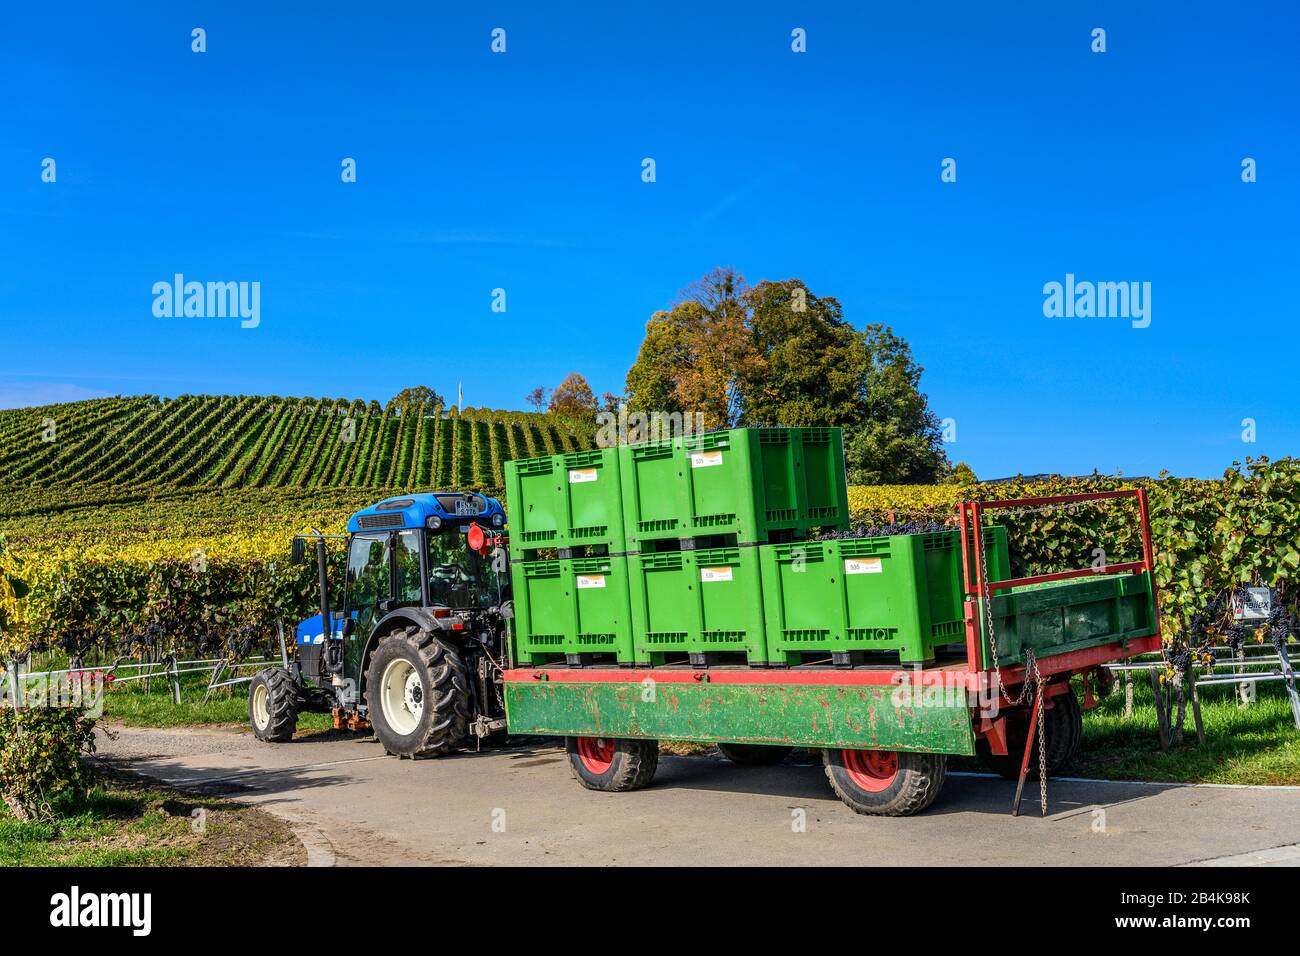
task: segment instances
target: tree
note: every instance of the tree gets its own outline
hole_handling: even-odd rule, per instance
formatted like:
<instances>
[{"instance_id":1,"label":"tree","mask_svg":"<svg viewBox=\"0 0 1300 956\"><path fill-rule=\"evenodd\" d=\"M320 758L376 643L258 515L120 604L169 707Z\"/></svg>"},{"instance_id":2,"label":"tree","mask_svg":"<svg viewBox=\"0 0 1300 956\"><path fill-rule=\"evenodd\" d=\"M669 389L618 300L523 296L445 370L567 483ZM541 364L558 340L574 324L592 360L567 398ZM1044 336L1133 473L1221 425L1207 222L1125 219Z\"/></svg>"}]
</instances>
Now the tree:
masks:
<instances>
[{"instance_id":1,"label":"tree","mask_svg":"<svg viewBox=\"0 0 1300 956\"><path fill-rule=\"evenodd\" d=\"M540 386L530 391L525 397L526 402L534 408L539 413L545 410L550 400L550 390Z\"/></svg>"},{"instance_id":2,"label":"tree","mask_svg":"<svg viewBox=\"0 0 1300 956\"><path fill-rule=\"evenodd\" d=\"M841 426L845 431L850 480L867 483L929 483L947 475L950 469L940 439L939 423L919 388L921 372L906 342L882 324L872 324L859 331L844 319L837 299L813 295L802 280L764 281L750 288L734 270L717 269L687 289L671 310L654 313L626 384L630 410L645 412L704 412L706 428L736 425Z\"/></svg>"},{"instance_id":3,"label":"tree","mask_svg":"<svg viewBox=\"0 0 1300 956\"><path fill-rule=\"evenodd\" d=\"M592 417L598 408L594 393L583 376L577 372L572 372L552 391L549 408L551 412L578 418Z\"/></svg>"},{"instance_id":4,"label":"tree","mask_svg":"<svg viewBox=\"0 0 1300 956\"><path fill-rule=\"evenodd\" d=\"M940 423L918 386L923 368L914 361L909 344L883 324L870 324L859 335L866 359L866 370L863 380L865 399L862 418L846 429L846 461L850 483L866 484L935 483L947 475L950 467L943 449Z\"/></svg>"},{"instance_id":5,"label":"tree","mask_svg":"<svg viewBox=\"0 0 1300 956\"><path fill-rule=\"evenodd\" d=\"M976 484L978 480L973 470L968 463L963 461L957 463L948 477L946 482L965 486Z\"/></svg>"},{"instance_id":6,"label":"tree","mask_svg":"<svg viewBox=\"0 0 1300 956\"><path fill-rule=\"evenodd\" d=\"M409 410L418 414L432 414L436 408L445 407L445 401L442 396L428 386L420 386L405 388L396 394L388 403L387 409L390 413L396 410L404 411Z\"/></svg>"},{"instance_id":7,"label":"tree","mask_svg":"<svg viewBox=\"0 0 1300 956\"><path fill-rule=\"evenodd\" d=\"M746 289L743 277L729 269L716 269L686 289L671 310L656 312L647 324L646 337L625 382L630 410L644 412L703 413L706 427L727 427L739 422L743 405L742 383L760 376L761 360L750 332L744 296Z\"/></svg>"},{"instance_id":8,"label":"tree","mask_svg":"<svg viewBox=\"0 0 1300 956\"><path fill-rule=\"evenodd\" d=\"M865 397L864 380L868 363L857 332L843 319L840 303L832 297L820 298L810 293L800 279L777 282L763 281L744 294L754 344L763 362L753 364L751 373L743 383L743 424L802 426L849 425L861 419Z\"/></svg>"}]
</instances>

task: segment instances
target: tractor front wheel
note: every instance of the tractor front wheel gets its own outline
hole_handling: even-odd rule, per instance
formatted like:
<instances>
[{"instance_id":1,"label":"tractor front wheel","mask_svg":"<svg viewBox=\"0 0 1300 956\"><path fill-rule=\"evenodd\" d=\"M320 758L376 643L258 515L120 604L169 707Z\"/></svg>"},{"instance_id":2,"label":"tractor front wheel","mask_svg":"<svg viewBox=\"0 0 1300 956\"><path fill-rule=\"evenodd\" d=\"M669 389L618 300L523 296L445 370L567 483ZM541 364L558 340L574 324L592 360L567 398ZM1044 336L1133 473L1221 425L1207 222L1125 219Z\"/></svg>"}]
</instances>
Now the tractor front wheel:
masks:
<instances>
[{"instance_id":1,"label":"tractor front wheel","mask_svg":"<svg viewBox=\"0 0 1300 956\"><path fill-rule=\"evenodd\" d=\"M256 738L266 742L286 742L293 738L299 711L299 694L293 678L289 672L276 668L266 668L257 672L250 682L248 713L251 727Z\"/></svg>"},{"instance_id":2,"label":"tractor front wheel","mask_svg":"<svg viewBox=\"0 0 1300 956\"><path fill-rule=\"evenodd\" d=\"M635 790L648 786L657 770L658 744L655 740L622 739L595 737L567 737L566 746L572 773L586 789L614 792Z\"/></svg>"},{"instance_id":3,"label":"tractor front wheel","mask_svg":"<svg viewBox=\"0 0 1300 956\"><path fill-rule=\"evenodd\" d=\"M368 667L365 693L369 720L377 738L389 754L411 758L437 755L455 749L467 738L470 719L469 677L458 649L434 633L410 626L382 637L373 653Z\"/></svg>"},{"instance_id":4,"label":"tractor front wheel","mask_svg":"<svg viewBox=\"0 0 1300 956\"><path fill-rule=\"evenodd\" d=\"M937 797L945 781L946 755L938 754L860 750L828 750L822 751L825 772L832 788L844 803L859 814L891 816L909 816L928 808Z\"/></svg>"}]
</instances>

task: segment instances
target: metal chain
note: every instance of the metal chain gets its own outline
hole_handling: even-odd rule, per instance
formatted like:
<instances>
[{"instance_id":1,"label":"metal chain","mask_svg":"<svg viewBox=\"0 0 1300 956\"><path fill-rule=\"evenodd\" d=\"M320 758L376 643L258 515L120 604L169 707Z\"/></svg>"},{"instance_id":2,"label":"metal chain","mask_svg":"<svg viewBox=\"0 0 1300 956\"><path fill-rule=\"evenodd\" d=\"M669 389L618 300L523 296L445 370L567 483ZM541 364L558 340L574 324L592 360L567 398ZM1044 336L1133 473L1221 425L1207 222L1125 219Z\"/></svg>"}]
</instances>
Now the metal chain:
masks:
<instances>
[{"instance_id":1,"label":"metal chain","mask_svg":"<svg viewBox=\"0 0 1300 956\"><path fill-rule=\"evenodd\" d=\"M1039 784L1041 813L1045 817L1047 813L1047 788L1044 695L1044 683L1033 649L1026 648L1024 654L1026 679L1022 681L1019 694L1014 700L1006 692L1001 670L993 621L986 549L981 546L983 542L976 542L981 557L982 587L985 620L988 634L990 653L996 681L998 696L1005 697L1011 707L1020 706L1027 700L1031 681L1035 691L1038 715L1037 728L1040 780ZM1041 509L1019 509L1024 511L1035 510L1049 510L1056 506L1046 506Z\"/></svg>"},{"instance_id":2,"label":"metal chain","mask_svg":"<svg viewBox=\"0 0 1300 956\"><path fill-rule=\"evenodd\" d=\"M1039 781L1040 801L1040 810L1043 817L1047 816L1048 803L1047 798L1047 770L1045 724L1045 702L1044 685L1037 668L1036 658L1034 666L1038 698L1038 714L1037 729L1040 777Z\"/></svg>"}]
</instances>

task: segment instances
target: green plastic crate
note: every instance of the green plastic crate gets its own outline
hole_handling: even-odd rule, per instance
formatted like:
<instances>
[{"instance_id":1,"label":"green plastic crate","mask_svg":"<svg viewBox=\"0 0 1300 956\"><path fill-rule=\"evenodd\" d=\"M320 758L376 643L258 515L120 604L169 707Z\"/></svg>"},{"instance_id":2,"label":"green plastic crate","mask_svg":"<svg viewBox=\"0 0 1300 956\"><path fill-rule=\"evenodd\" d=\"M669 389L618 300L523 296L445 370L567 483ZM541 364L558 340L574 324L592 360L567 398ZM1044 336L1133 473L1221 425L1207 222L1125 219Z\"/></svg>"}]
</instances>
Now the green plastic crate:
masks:
<instances>
[{"instance_id":1,"label":"green plastic crate","mask_svg":"<svg viewBox=\"0 0 1300 956\"><path fill-rule=\"evenodd\" d=\"M749 663L760 664L766 660L761 573L757 549L736 547L701 550L651 552L630 555L628 560L636 661L643 664L663 664L666 655L695 654L743 654Z\"/></svg>"},{"instance_id":2,"label":"green plastic crate","mask_svg":"<svg viewBox=\"0 0 1300 956\"><path fill-rule=\"evenodd\" d=\"M1109 643L1121 643L1155 633L1155 608L1149 572L1137 574L1109 575L1027 586L995 594L992 600L993 631L997 641L999 666L1023 663L1025 647L1032 648L1038 658ZM985 666L992 666L992 660L986 652Z\"/></svg>"},{"instance_id":3,"label":"green plastic crate","mask_svg":"<svg viewBox=\"0 0 1300 956\"><path fill-rule=\"evenodd\" d=\"M523 558L528 551L541 548L564 548L603 544L614 554L625 550L618 449L609 448L536 458L506 461L505 470L511 558Z\"/></svg>"},{"instance_id":4,"label":"green plastic crate","mask_svg":"<svg viewBox=\"0 0 1300 956\"><path fill-rule=\"evenodd\" d=\"M886 651L896 654L900 663L924 662L933 658L929 614L925 591L924 552L916 535L772 544L761 549L768 655L773 663L801 664L803 654L857 654Z\"/></svg>"},{"instance_id":5,"label":"green plastic crate","mask_svg":"<svg viewBox=\"0 0 1300 956\"><path fill-rule=\"evenodd\" d=\"M514 608L514 661L524 667L562 655L612 655L617 663L630 664L633 659L632 625L629 602L627 558L603 557L519 562L511 562Z\"/></svg>"},{"instance_id":6,"label":"green plastic crate","mask_svg":"<svg viewBox=\"0 0 1300 956\"><path fill-rule=\"evenodd\" d=\"M937 623L955 622L956 626L948 628L955 633L954 641L964 641L964 616L965 586L961 568L960 531L953 531L919 534L924 553L926 589L932 621ZM1001 525L984 528L985 560L990 581L1004 580L1010 577L1007 529Z\"/></svg>"},{"instance_id":7,"label":"green plastic crate","mask_svg":"<svg viewBox=\"0 0 1300 956\"><path fill-rule=\"evenodd\" d=\"M959 531L791 543L761 548L768 653L774 663L798 664L804 654L836 654L863 655L876 652L896 653L901 664L933 661L936 648L965 641L964 604ZM1008 567L1005 528L984 529L990 573L999 576Z\"/></svg>"},{"instance_id":8,"label":"green plastic crate","mask_svg":"<svg viewBox=\"0 0 1300 956\"><path fill-rule=\"evenodd\" d=\"M620 464L627 549L642 551L645 541L733 533L740 543L766 543L776 531L800 536L813 527L847 528L849 520L841 431L836 428L754 428L734 429L620 448Z\"/></svg>"}]
</instances>

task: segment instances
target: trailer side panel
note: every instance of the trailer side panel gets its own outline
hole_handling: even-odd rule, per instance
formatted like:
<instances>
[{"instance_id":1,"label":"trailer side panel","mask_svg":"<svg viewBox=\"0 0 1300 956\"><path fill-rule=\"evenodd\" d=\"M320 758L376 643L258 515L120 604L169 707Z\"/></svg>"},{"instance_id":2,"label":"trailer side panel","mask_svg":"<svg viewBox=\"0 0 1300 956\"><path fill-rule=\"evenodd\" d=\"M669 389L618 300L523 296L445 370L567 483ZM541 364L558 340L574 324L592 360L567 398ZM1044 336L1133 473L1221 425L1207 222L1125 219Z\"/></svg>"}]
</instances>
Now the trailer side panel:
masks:
<instances>
[{"instance_id":1,"label":"trailer side panel","mask_svg":"<svg viewBox=\"0 0 1300 956\"><path fill-rule=\"evenodd\" d=\"M511 734L528 734L732 742L838 748L855 748L971 755L974 751L971 711L963 688L912 688L864 685L760 684L658 682L649 676L641 681L614 680L510 681L505 684L507 712Z\"/></svg>"}]
</instances>

